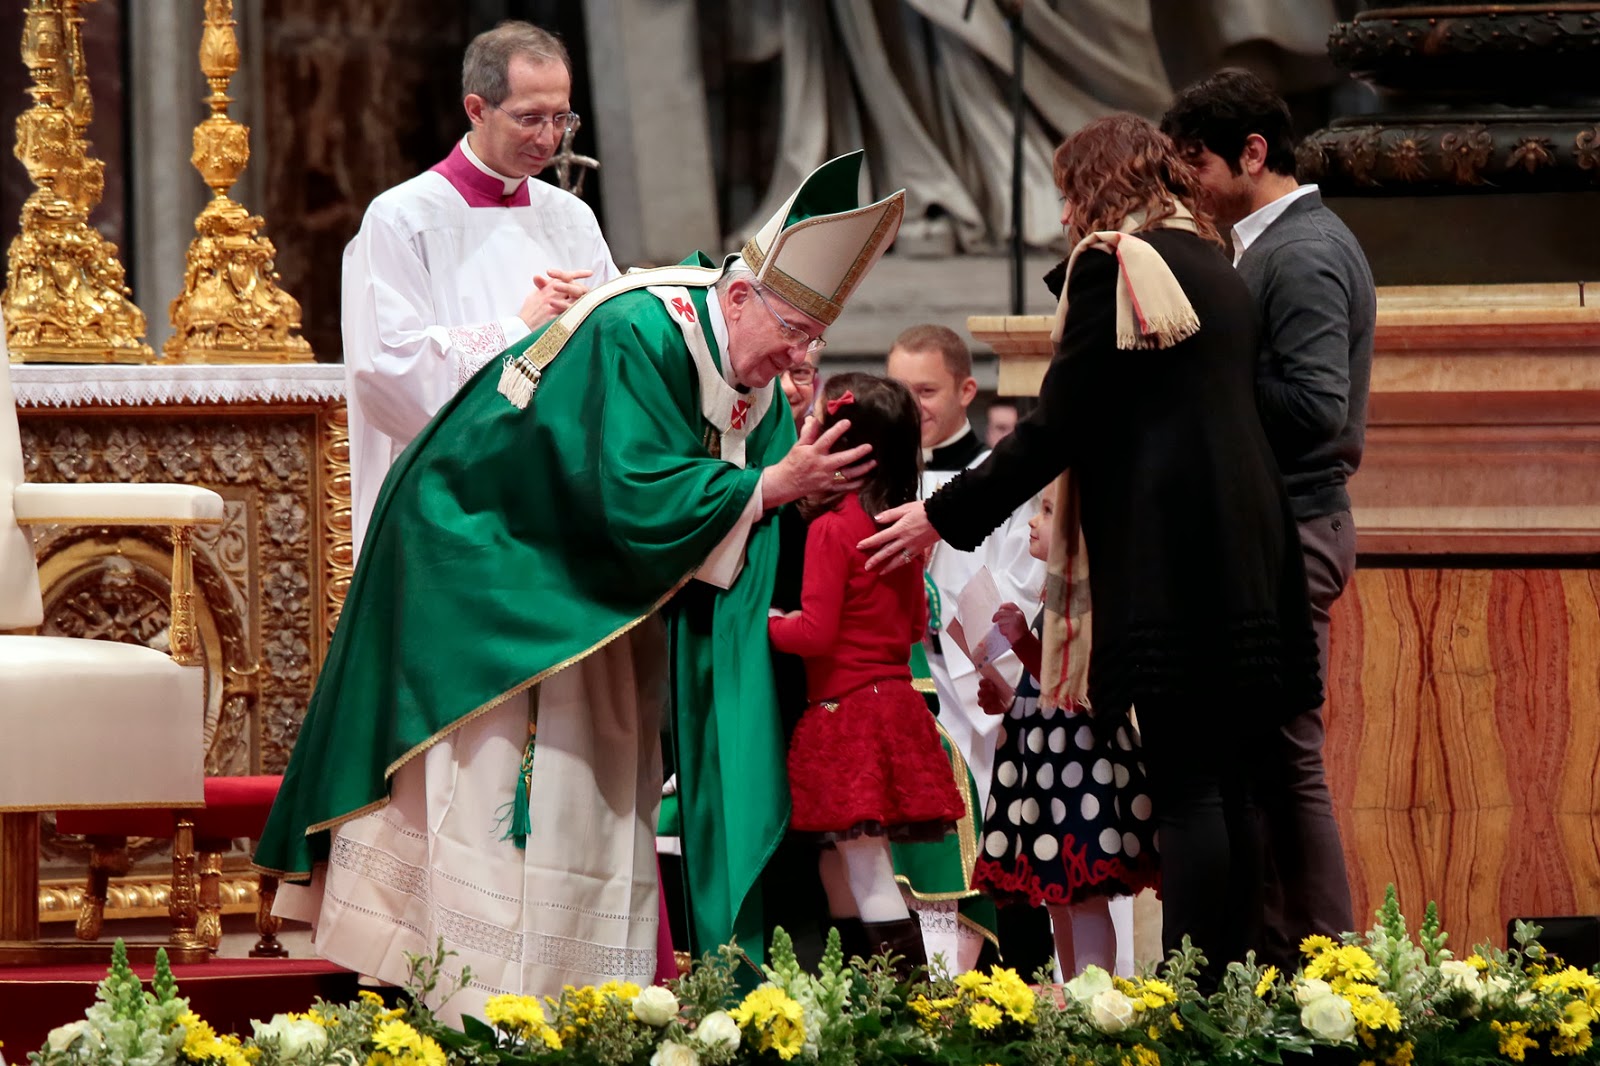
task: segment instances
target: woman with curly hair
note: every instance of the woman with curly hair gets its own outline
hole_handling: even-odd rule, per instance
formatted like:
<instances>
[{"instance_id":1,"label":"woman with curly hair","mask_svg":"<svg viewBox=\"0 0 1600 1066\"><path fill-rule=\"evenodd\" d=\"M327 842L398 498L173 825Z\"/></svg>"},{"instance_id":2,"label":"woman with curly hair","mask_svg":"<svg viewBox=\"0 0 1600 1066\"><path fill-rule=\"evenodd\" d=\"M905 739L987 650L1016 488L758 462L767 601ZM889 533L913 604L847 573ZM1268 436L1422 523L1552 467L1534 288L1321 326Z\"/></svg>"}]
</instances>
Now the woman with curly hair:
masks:
<instances>
[{"instance_id":1,"label":"woman with curly hair","mask_svg":"<svg viewBox=\"0 0 1600 1066\"><path fill-rule=\"evenodd\" d=\"M1157 825L1166 947L1189 935L1210 959L1210 977L1259 943L1261 919L1262 841L1252 794L1267 731L1285 717L1321 702L1321 685L1295 523L1253 400L1259 328L1252 296L1222 253L1219 237L1199 201L1196 177L1166 137L1142 118L1116 114L1090 124L1060 145L1053 163L1073 252L1067 261L1053 336L1057 347L1036 408L984 463L957 477L931 498L886 511L877 520L889 526L863 543L875 566L894 567L942 538L958 548L972 548L1013 509L1058 476L1059 517L1046 593L1041 706L1088 710L1102 735L1115 735L1135 707Z\"/></svg>"}]
</instances>

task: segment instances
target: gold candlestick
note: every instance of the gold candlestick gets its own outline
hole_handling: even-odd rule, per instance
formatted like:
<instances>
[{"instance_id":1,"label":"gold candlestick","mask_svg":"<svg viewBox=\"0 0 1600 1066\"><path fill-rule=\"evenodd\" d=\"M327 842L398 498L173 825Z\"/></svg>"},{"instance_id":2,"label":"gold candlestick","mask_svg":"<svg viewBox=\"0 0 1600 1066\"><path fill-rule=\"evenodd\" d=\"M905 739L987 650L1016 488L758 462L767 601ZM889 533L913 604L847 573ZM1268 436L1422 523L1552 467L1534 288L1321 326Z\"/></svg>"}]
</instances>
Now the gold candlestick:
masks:
<instances>
[{"instance_id":1,"label":"gold candlestick","mask_svg":"<svg viewBox=\"0 0 1600 1066\"><path fill-rule=\"evenodd\" d=\"M226 90L240 60L230 0L205 0L205 22L198 58L211 90L207 101L212 113L195 128L191 161L215 195L196 219L197 234L188 251L184 290L172 303L169 312L175 332L163 348L168 358L188 362L307 362L313 357L308 343L300 336L301 308L297 301L278 286L280 278L274 267L275 248L264 232L265 223L227 195L249 160L248 128L229 117Z\"/></svg>"},{"instance_id":2,"label":"gold candlestick","mask_svg":"<svg viewBox=\"0 0 1600 1066\"><path fill-rule=\"evenodd\" d=\"M15 155L23 162L36 188L22 207L21 230L9 247L6 289L0 298L11 362L149 362L155 355L142 341L147 321L132 299L115 246L89 225L88 216L103 196L104 164L90 156L85 137L93 112L81 37L80 0L28 0L20 53L33 78L33 106L17 118Z\"/></svg>"}]
</instances>

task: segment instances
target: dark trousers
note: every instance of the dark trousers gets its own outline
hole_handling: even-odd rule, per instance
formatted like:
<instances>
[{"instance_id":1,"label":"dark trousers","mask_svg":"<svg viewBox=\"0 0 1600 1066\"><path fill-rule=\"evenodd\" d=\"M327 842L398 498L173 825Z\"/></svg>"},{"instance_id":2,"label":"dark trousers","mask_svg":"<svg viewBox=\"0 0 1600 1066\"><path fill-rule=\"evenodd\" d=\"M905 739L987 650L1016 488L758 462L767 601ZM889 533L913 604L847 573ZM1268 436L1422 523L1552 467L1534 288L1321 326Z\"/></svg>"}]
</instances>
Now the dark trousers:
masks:
<instances>
[{"instance_id":1,"label":"dark trousers","mask_svg":"<svg viewBox=\"0 0 1600 1066\"><path fill-rule=\"evenodd\" d=\"M1353 927L1351 895L1343 850L1323 764L1324 723L1321 707L1291 717L1279 730L1264 786L1263 805L1266 815L1268 864L1265 957L1281 966L1292 967L1298 959L1298 945L1305 936L1315 933L1334 936ZM1300 522L1299 527L1324 685L1328 682L1330 610L1355 571L1356 531L1349 510Z\"/></svg>"},{"instance_id":2,"label":"dark trousers","mask_svg":"<svg viewBox=\"0 0 1600 1066\"><path fill-rule=\"evenodd\" d=\"M1257 800L1258 777L1273 739L1265 710L1212 696L1191 701L1143 700L1136 709L1159 834L1164 952L1177 948L1186 934L1209 961L1199 980L1204 990L1214 989L1228 961L1241 960L1247 950L1259 949L1262 935L1263 827Z\"/></svg>"}]
</instances>

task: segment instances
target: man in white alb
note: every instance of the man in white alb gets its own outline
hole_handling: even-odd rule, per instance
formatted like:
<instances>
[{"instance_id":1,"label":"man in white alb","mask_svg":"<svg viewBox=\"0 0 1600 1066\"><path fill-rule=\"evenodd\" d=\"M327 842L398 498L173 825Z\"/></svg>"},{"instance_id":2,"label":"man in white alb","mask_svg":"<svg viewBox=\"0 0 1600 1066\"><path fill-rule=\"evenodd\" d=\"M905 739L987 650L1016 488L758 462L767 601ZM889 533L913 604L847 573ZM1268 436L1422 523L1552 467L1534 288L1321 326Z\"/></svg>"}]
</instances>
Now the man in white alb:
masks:
<instances>
[{"instance_id":1,"label":"man in white alb","mask_svg":"<svg viewBox=\"0 0 1600 1066\"><path fill-rule=\"evenodd\" d=\"M619 274L592 211L583 201L553 185L533 179L551 162L567 129L579 121L570 109L571 63L561 40L529 23L509 21L473 39L463 62L463 106L472 128L440 164L376 197L343 258L342 321L351 442L353 542L358 552L380 489L392 461L472 375L504 349L562 313L587 291Z\"/></svg>"}]
</instances>

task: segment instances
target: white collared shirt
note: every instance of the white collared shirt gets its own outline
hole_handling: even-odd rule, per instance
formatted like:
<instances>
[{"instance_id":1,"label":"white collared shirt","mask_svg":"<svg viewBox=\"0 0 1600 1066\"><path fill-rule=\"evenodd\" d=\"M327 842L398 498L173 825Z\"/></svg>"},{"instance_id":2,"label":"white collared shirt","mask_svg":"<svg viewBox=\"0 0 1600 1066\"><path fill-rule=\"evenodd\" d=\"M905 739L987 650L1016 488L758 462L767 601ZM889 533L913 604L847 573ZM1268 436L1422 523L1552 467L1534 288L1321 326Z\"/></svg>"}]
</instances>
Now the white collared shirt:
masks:
<instances>
[{"instance_id":1,"label":"white collared shirt","mask_svg":"<svg viewBox=\"0 0 1600 1066\"><path fill-rule=\"evenodd\" d=\"M1232 228L1233 262L1236 267L1245 251L1294 201L1304 196L1318 191L1318 186L1313 183L1299 185L1296 189L1263 206L1241 220Z\"/></svg>"},{"instance_id":2,"label":"white collared shirt","mask_svg":"<svg viewBox=\"0 0 1600 1066\"><path fill-rule=\"evenodd\" d=\"M527 178L512 178L497 172L482 162L473 150L469 142L469 136L464 135L460 143L465 158L479 171L502 182L504 187L504 195L508 197L520 187Z\"/></svg>"}]
</instances>

